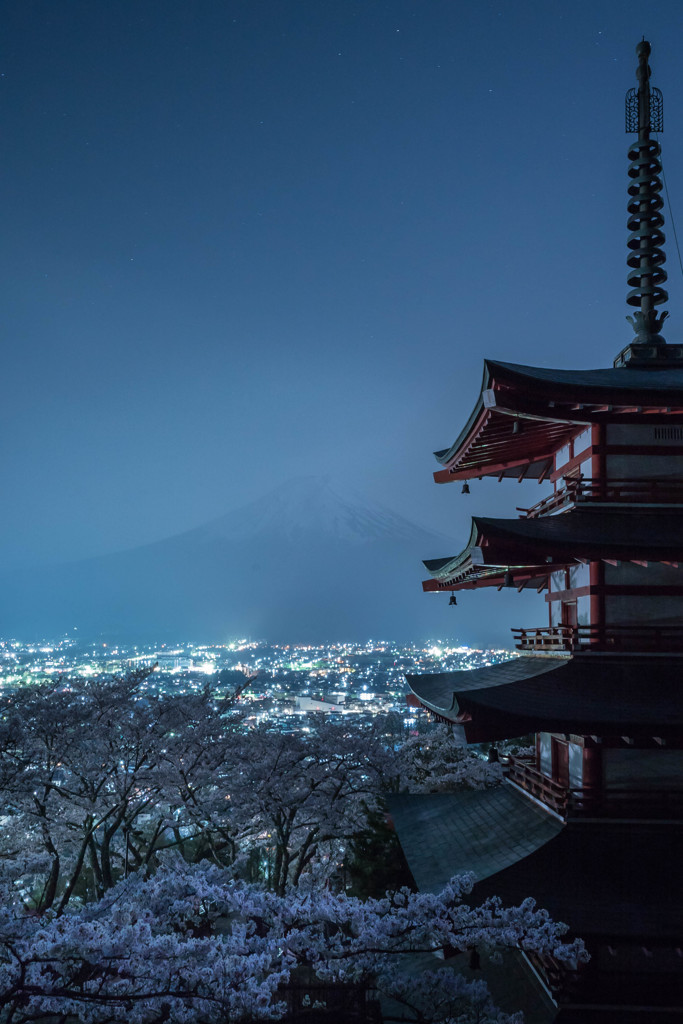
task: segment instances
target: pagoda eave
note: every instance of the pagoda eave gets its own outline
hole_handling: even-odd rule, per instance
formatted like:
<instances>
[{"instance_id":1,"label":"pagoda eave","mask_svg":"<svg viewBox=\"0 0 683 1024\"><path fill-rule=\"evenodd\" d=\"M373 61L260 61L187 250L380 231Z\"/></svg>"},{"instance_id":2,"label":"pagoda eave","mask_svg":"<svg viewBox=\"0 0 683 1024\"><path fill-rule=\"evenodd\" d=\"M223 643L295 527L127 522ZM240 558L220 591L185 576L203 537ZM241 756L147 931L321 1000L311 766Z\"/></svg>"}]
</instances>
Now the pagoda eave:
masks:
<instances>
[{"instance_id":1,"label":"pagoda eave","mask_svg":"<svg viewBox=\"0 0 683 1024\"><path fill-rule=\"evenodd\" d=\"M683 740L683 715L678 698L679 677L683 667L683 658L674 656L661 657L655 661L643 655L615 656L595 654L589 656L541 658L527 656L475 670L406 677L412 693L422 707L443 721L462 726L467 743L491 742L536 731L597 735L624 735L647 738L655 735L678 741Z\"/></svg>"},{"instance_id":2,"label":"pagoda eave","mask_svg":"<svg viewBox=\"0 0 683 1024\"><path fill-rule=\"evenodd\" d=\"M677 564L683 561L683 514L679 512L635 512L616 514L600 510L574 509L559 515L526 519L496 519L473 517L469 541L461 553L453 557L428 560L423 563L438 586L422 586L425 590L460 589L462 585L503 585L504 575L511 572L513 585L540 578L580 561L598 561Z\"/></svg>"},{"instance_id":3,"label":"pagoda eave","mask_svg":"<svg viewBox=\"0 0 683 1024\"><path fill-rule=\"evenodd\" d=\"M550 476L553 468L553 454L546 454L531 461L528 456L508 461L487 463L484 467L480 461L464 462L449 469L438 470L433 473L434 482L441 484L460 480L467 481L485 476L515 478L520 482L525 479L536 480L541 483Z\"/></svg>"},{"instance_id":4,"label":"pagoda eave","mask_svg":"<svg viewBox=\"0 0 683 1024\"><path fill-rule=\"evenodd\" d=\"M513 587L519 591L526 589L534 589L540 593L547 585L550 568L555 571L562 566L552 565L519 567L497 566L485 568L471 565L459 573L457 577L444 579L432 578L421 582L424 593L437 593L478 589L485 587ZM512 578L512 583L506 582L508 572Z\"/></svg>"},{"instance_id":5,"label":"pagoda eave","mask_svg":"<svg viewBox=\"0 0 683 1024\"><path fill-rule=\"evenodd\" d=\"M434 454L444 469L435 472L434 477L438 484L482 476L515 476L517 467L529 466L523 476L540 476L546 459L587 425L603 423L640 423L645 415L650 421L677 422L683 420L683 370L669 370L663 377L661 371L627 368L586 371L559 371L486 361L481 393L466 426L452 446Z\"/></svg>"}]
</instances>

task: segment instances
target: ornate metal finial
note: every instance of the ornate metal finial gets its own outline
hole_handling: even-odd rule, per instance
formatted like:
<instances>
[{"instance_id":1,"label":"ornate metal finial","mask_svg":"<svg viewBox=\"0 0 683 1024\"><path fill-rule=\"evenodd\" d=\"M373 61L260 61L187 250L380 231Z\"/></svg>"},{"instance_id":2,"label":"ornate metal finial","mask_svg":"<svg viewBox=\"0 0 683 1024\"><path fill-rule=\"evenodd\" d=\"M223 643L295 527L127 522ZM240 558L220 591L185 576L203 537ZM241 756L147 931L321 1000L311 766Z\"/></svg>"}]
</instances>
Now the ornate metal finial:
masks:
<instances>
[{"instance_id":1,"label":"ornate metal finial","mask_svg":"<svg viewBox=\"0 0 683 1024\"><path fill-rule=\"evenodd\" d=\"M662 285L668 277L663 267L665 261L662 207L661 150L658 141L650 137L650 131L661 131L663 127L663 104L661 91L650 86L650 69L648 60L651 50L650 44L643 39L636 48L639 63L637 71L638 87L629 90L626 96L626 132L638 132L638 137L629 148L629 165L628 242L629 254L627 262L630 269L627 280L630 287L626 302L639 310L629 318L637 337L617 358L615 365L658 361L670 354L660 347L666 343L659 332L668 313L657 313L656 308L669 298Z\"/></svg>"}]
</instances>

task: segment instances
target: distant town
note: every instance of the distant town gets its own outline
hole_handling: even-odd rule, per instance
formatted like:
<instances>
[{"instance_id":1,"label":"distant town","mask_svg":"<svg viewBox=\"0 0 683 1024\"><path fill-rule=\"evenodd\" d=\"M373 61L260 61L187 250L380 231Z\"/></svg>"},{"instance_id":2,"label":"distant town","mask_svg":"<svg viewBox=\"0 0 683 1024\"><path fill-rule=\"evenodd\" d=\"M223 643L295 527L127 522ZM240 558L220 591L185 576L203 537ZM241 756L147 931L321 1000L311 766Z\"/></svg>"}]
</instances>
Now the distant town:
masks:
<instances>
[{"instance_id":1,"label":"distant town","mask_svg":"<svg viewBox=\"0 0 683 1024\"><path fill-rule=\"evenodd\" d=\"M130 645L83 641L68 635L55 640L30 643L13 639L0 640L0 691L62 680L120 675L142 668L152 669L140 692L167 694L200 691L210 683L220 697L241 689L239 700L246 725L266 724L275 730L304 729L307 714L327 714L334 720L351 714L366 720L392 712L401 717L396 726L410 731L418 722L405 701L405 674L474 669L508 660L516 655L507 650L480 650L446 641L431 641L423 647L371 640L364 643L337 643L326 645L275 645L262 640L239 639L223 644L192 644Z\"/></svg>"}]
</instances>

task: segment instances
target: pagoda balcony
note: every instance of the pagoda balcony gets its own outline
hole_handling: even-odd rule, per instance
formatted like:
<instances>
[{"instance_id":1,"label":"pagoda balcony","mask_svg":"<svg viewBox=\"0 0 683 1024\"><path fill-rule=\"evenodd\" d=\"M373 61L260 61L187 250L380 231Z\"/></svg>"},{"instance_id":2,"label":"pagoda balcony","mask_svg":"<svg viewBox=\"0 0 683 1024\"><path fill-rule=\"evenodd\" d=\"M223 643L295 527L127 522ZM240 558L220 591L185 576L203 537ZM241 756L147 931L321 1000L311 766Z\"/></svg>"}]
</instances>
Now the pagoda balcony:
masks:
<instances>
[{"instance_id":1,"label":"pagoda balcony","mask_svg":"<svg viewBox=\"0 0 683 1024\"><path fill-rule=\"evenodd\" d=\"M683 821L683 789L661 787L652 789L619 787L606 790L593 787L568 787L541 773L535 766L535 759L509 756L503 763L505 778L565 820L581 818L609 818L614 820L645 819L653 821L660 820Z\"/></svg>"},{"instance_id":2,"label":"pagoda balcony","mask_svg":"<svg viewBox=\"0 0 683 1024\"><path fill-rule=\"evenodd\" d=\"M658 480L654 478L598 480L599 479L565 477L561 488L541 500L529 508L517 508L523 514L521 518L533 518L559 512L579 504L618 504L648 507L657 506L669 507L683 505L683 480Z\"/></svg>"},{"instance_id":3,"label":"pagoda balcony","mask_svg":"<svg viewBox=\"0 0 683 1024\"><path fill-rule=\"evenodd\" d=\"M593 653L683 653L683 625L639 625L603 626L594 625L574 626L563 625L539 627L512 628L516 649L525 653L559 654Z\"/></svg>"},{"instance_id":4,"label":"pagoda balcony","mask_svg":"<svg viewBox=\"0 0 683 1024\"><path fill-rule=\"evenodd\" d=\"M542 803L561 817L566 819L570 792L566 787L543 774L534 767L534 759L522 758L509 756L504 766L504 774L508 780Z\"/></svg>"}]
</instances>

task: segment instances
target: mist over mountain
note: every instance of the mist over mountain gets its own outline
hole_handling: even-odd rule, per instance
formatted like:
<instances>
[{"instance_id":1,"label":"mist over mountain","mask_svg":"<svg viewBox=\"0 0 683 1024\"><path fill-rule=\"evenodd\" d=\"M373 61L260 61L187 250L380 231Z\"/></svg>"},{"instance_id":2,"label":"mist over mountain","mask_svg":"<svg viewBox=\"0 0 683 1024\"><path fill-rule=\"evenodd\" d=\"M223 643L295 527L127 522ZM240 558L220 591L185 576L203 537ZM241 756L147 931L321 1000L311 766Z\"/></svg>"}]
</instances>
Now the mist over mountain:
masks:
<instances>
[{"instance_id":1,"label":"mist over mountain","mask_svg":"<svg viewBox=\"0 0 683 1024\"><path fill-rule=\"evenodd\" d=\"M421 592L422 559L452 553L454 541L416 524L379 505L338 493L326 480L312 477L293 481L248 504L202 526L158 542L118 553L19 573L2 580L1 633L5 636L47 636L78 628L81 637L109 636L135 640L188 638L218 642L237 636L263 637L278 642L353 640L377 637L392 639L423 639L443 632L443 601Z\"/></svg>"}]
</instances>

